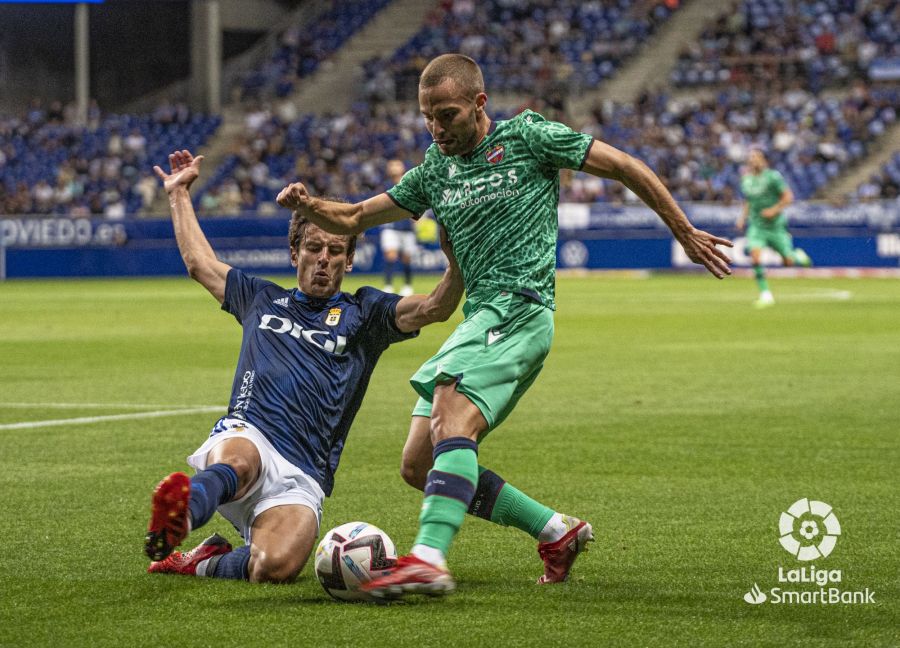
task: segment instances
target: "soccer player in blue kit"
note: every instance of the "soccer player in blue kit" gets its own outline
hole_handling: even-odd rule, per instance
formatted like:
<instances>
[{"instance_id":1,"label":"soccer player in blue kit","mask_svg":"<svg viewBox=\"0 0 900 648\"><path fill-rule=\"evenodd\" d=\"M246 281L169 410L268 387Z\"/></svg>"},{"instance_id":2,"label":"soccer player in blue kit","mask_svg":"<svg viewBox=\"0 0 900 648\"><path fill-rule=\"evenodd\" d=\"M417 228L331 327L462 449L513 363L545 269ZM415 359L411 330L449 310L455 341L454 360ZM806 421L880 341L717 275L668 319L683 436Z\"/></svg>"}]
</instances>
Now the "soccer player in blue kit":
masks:
<instances>
[{"instance_id":1,"label":"soccer player in blue kit","mask_svg":"<svg viewBox=\"0 0 900 648\"><path fill-rule=\"evenodd\" d=\"M449 318L455 311L463 292L462 278L445 236L441 241L450 263L439 285L428 295L397 296L367 286L352 294L339 291L345 272L351 269L357 237L330 234L295 214L289 232L291 262L297 269L298 288L288 290L220 262L199 227L188 190L198 175L202 158L184 150L169 155L170 174L155 166L167 192L178 246L190 276L208 290L243 326L243 337L227 415L217 422L209 438L187 461L197 472L192 478L178 471L164 478L155 489L144 551L153 561L147 571L269 582L293 582L306 562L317 538L323 500L332 491L334 475L346 438L379 356L392 343L415 337L422 326ZM238 529L247 544L234 550L224 537L215 534L189 552L172 552L190 532L209 521L216 509Z\"/></svg>"}]
</instances>

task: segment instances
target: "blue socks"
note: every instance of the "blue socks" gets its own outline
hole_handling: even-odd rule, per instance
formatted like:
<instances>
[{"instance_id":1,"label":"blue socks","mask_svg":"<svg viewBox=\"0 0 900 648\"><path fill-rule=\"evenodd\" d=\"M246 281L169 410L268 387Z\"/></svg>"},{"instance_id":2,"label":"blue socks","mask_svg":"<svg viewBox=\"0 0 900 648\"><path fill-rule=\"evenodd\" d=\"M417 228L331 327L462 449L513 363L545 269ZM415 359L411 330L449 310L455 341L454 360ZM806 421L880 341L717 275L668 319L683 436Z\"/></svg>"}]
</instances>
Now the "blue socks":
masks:
<instances>
[{"instance_id":1,"label":"blue socks","mask_svg":"<svg viewBox=\"0 0 900 648\"><path fill-rule=\"evenodd\" d=\"M189 509L192 529L196 529L208 522L219 505L228 502L234 498L238 485L238 478L233 468L229 465L220 463L211 465L191 478L191 490L189 502Z\"/></svg>"},{"instance_id":2,"label":"blue socks","mask_svg":"<svg viewBox=\"0 0 900 648\"><path fill-rule=\"evenodd\" d=\"M208 560L205 570L206 576L210 577L226 579L249 580L249 573L248 569L250 554L250 545L244 545L228 553L214 556Z\"/></svg>"}]
</instances>

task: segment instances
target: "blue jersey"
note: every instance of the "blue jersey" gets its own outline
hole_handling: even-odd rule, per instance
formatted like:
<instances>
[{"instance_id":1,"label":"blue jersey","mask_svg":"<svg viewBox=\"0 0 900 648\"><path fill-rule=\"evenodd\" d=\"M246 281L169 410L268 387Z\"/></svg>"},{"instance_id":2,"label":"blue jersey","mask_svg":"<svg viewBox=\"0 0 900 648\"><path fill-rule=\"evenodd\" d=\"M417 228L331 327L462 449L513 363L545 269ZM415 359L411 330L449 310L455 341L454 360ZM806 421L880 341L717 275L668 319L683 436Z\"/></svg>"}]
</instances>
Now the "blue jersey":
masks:
<instances>
[{"instance_id":1,"label":"blue jersey","mask_svg":"<svg viewBox=\"0 0 900 648\"><path fill-rule=\"evenodd\" d=\"M395 326L396 305L400 298L369 287L362 288L352 295L341 291L326 301L310 298L297 289L287 290L269 281L250 276L235 268L228 272L222 309L234 315L243 328L243 338L229 406L229 415L249 422L264 434L282 456L318 481L327 496L332 492L334 476L349 429L361 403L374 367L382 352L392 343L417 336L418 332L402 333Z\"/></svg>"}]
</instances>

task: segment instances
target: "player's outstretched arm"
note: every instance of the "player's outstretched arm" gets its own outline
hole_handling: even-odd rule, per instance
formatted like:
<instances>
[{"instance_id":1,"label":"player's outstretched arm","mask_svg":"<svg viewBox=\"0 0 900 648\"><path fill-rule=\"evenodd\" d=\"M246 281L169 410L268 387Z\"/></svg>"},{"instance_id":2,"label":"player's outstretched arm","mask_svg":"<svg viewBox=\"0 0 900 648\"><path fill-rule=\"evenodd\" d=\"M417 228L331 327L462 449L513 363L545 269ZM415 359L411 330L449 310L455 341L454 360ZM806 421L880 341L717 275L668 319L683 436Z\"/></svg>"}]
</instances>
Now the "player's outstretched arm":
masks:
<instances>
[{"instance_id":1,"label":"player's outstretched arm","mask_svg":"<svg viewBox=\"0 0 900 648\"><path fill-rule=\"evenodd\" d=\"M371 227L408 218L409 212L399 207L384 193L355 204L341 203L311 196L305 186L300 182L290 184L281 191L276 199L279 205L296 212L327 232L342 235L350 235L359 234Z\"/></svg>"},{"instance_id":2,"label":"player's outstretched arm","mask_svg":"<svg viewBox=\"0 0 900 648\"><path fill-rule=\"evenodd\" d=\"M163 182L169 198L170 209L177 243L189 275L208 290L221 304L224 300L226 280L230 266L219 261L199 225L192 204L189 192L190 186L198 176L203 156L194 157L187 149L169 154L170 173L166 174L159 166L154 166L154 171Z\"/></svg>"},{"instance_id":3,"label":"player's outstretched arm","mask_svg":"<svg viewBox=\"0 0 900 648\"><path fill-rule=\"evenodd\" d=\"M595 176L612 179L622 183L636 194L639 198L659 215L682 246L691 260L706 267L713 275L720 279L731 274L729 257L715 246L720 245L734 247L730 240L718 237L693 227L662 182L645 163L600 141L593 141L582 170Z\"/></svg>"},{"instance_id":4,"label":"player's outstretched arm","mask_svg":"<svg viewBox=\"0 0 900 648\"><path fill-rule=\"evenodd\" d=\"M452 246L442 226L440 232L441 246L447 257L449 263L441 281L429 295L414 295L403 298L398 303L396 309L396 324L398 329L404 332L414 331L432 323L449 319L456 310L464 292L463 278L452 250Z\"/></svg>"}]
</instances>

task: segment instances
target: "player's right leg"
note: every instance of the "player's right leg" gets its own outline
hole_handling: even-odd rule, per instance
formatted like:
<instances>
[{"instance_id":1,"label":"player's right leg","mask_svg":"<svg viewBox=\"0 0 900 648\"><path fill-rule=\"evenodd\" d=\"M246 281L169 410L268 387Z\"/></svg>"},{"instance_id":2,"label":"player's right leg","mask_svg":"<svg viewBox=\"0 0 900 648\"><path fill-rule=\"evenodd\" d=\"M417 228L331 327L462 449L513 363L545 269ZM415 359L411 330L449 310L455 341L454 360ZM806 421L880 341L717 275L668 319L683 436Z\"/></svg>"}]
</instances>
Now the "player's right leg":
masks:
<instances>
[{"instance_id":1,"label":"player's right leg","mask_svg":"<svg viewBox=\"0 0 900 648\"><path fill-rule=\"evenodd\" d=\"M770 290L766 276L765 269L761 261L761 255L763 247L762 242L754 240L748 233L748 243L754 274L759 290L759 297L754 303L755 308L764 308L774 304L774 298Z\"/></svg>"},{"instance_id":2,"label":"player's right leg","mask_svg":"<svg viewBox=\"0 0 900 648\"><path fill-rule=\"evenodd\" d=\"M162 561L180 544L192 529L199 528L209 521L219 505L241 498L258 477L260 466L259 454L251 441L238 437L224 439L209 450L205 468L189 478L185 473L177 472L169 475L160 482L154 491L151 504L151 516L145 541L145 553L154 561Z\"/></svg>"},{"instance_id":3,"label":"player's right leg","mask_svg":"<svg viewBox=\"0 0 900 648\"><path fill-rule=\"evenodd\" d=\"M391 229L383 229L380 235L380 243L384 260L384 274L385 284L383 290L390 293L394 293L393 278L399 254L399 245L398 232Z\"/></svg>"}]
</instances>

